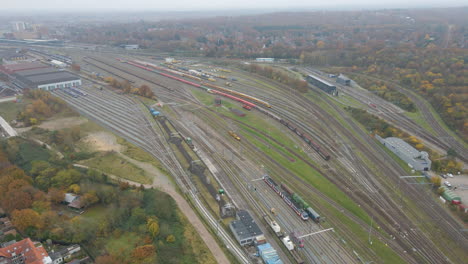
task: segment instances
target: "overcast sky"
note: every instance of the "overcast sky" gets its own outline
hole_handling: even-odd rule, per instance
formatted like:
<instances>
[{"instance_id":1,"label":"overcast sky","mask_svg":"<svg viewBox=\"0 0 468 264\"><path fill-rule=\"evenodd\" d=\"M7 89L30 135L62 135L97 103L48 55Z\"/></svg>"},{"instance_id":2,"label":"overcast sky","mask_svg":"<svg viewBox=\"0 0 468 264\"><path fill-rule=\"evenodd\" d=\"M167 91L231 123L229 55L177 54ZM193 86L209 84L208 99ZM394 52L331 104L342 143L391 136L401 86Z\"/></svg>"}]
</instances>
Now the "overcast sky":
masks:
<instances>
[{"instance_id":1,"label":"overcast sky","mask_svg":"<svg viewBox=\"0 0 468 264\"><path fill-rule=\"evenodd\" d=\"M154 11L169 10L173 11L204 10L237 9L285 8L292 9L301 7L318 8L344 8L348 9L354 7L359 9L367 7L374 8L397 7L446 7L467 5L467 0L447 0L443 1L437 0L320 0L231 0L154 0L0 0L0 9L5 10L10 10L21 11L34 9L49 10L65 9L70 10L116 9L119 10L143 10Z\"/></svg>"}]
</instances>

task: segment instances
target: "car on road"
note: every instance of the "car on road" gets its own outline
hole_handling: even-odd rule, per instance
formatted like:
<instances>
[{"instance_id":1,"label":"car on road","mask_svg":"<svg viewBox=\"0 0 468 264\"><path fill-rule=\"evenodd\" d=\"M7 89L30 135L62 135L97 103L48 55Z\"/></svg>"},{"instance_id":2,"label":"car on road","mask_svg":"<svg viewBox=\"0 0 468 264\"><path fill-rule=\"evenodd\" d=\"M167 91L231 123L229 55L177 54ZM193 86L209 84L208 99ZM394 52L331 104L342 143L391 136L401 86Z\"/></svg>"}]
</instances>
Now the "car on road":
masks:
<instances>
[{"instance_id":1,"label":"car on road","mask_svg":"<svg viewBox=\"0 0 468 264\"><path fill-rule=\"evenodd\" d=\"M449 173L447 175L448 177L453 178L454 177L453 174Z\"/></svg>"},{"instance_id":2,"label":"car on road","mask_svg":"<svg viewBox=\"0 0 468 264\"><path fill-rule=\"evenodd\" d=\"M449 183L451 182L446 181L444 181L444 185L448 186L446 187L450 187L453 186Z\"/></svg>"},{"instance_id":3,"label":"car on road","mask_svg":"<svg viewBox=\"0 0 468 264\"><path fill-rule=\"evenodd\" d=\"M445 179L448 177L444 174L441 174L440 176Z\"/></svg>"}]
</instances>

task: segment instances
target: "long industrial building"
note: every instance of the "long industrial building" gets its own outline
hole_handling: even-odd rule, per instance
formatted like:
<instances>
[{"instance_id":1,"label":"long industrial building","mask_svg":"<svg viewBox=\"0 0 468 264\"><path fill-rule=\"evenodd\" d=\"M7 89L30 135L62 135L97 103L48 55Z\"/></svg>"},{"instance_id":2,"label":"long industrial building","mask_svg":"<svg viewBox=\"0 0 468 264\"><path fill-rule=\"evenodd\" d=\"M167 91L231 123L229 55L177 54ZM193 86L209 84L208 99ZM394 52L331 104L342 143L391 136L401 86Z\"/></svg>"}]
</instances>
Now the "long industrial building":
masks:
<instances>
[{"instance_id":1,"label":"long industrial building","mask_svg":"<svg viewBox=\"0 0 468 264\"><path fill-rule=\"evenodd\" d=\"M401 159L407 163L411 167L415 170L420 171L426 171L430 170L431 166L431 161L427 152L423 151L419 151L401 139L394 137L389 137L384 139L377 135L376 134L376 138L385 146L394 153Z\"/></svg>"},{"instance_id":2,"label":"long industrial building","mask_svg":"<svg viewBox=\"0 0 468 264\"><path fill-rule=\"evenodd\" d=\"M80 77L64 70L59 70L38 62L34 62L32 63L25 63L6 65L2 68L0 70L9 76L10 81L17 87L21 89L37 89L48 90L61 89L71 87L76 87L82 84Z\"/></svg>"},{"instance_id":3,"label":"long industrial building","mask_svg":"<svg viewBox=\"0 0 468 264\"><path fill-rule=\"evenodd\" d=\"M331 84L328 82L316 76L310 75L309 74L306 78L307 81L311 84L317 87L327 93L333 95L338 95L337 89L335 85Z\"/></svg>"}]
</instances>

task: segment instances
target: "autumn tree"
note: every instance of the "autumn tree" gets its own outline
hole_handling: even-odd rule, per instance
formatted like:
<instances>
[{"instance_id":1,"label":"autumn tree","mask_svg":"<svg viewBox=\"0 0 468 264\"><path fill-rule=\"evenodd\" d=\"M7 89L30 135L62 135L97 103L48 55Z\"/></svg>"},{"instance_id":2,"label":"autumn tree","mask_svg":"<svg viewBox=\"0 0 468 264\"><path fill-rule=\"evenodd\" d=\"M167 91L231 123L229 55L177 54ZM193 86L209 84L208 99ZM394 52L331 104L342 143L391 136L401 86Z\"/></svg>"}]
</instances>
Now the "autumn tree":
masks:
<instances>
[{"instance_id":1,"label":"autumn tree","mask_svg":"<svg viewBox=\"0 0 468 264\"><path fill-rule=\"evenodd\" d=\"M111 255L101 255L103 256L99 256L96 258L94 263L97 264L118 264L122 263L120 259Z\"/></svg>"},{"instance_id":2,"label":"autumn tree","mask_svg":"<svg viewBox=\"0 0 468 264\"><path fill-rule=\"evenodd\" d=\"M147 245L140 246L134 249L132 253L132 257L138 261L141 261L151 257L155 255L156 251L155 245L149 244Z\"/></svg>"},{"instance_id":3,"label":"autumn tree","mask_svg":"<svg viewBox=\"0 0 468 264\"><path fill-rule=\"evenodd\" d=\"M42 223L40 215L38 213L31 209L24 209L22 210L14 210L11 215L12 217L12 221L16 228L22 232L23 232L29 227L41 228L42 227Z\"/></svg>"},{"instance_id":4,"label":"autumn tree","mask_svg":"<svg viewBox=\"0 0 468 264\"><path fill-rule=\"evenodd\" d=\"M431 180L432 185L437 188L441 186L441 178L437 176L432 176L430 180Z\"/></svg>"},{"instance_id":5,"label":"autumn tree","mask_svg":"<svg viewBox=\"0 0 468 264\"><path fill-rule=\"evenodd\" d=\"M159 232L159 225L158 218L154 216L152 216L147 218L147 226L148 230L154 239L158 234Z\"/></svg>"},{"instance_id":6,"label":"autumn tree","mask_svg":"<svg viewBox=\"0 0 468 264\"><path fill-rule=\"evenodd\" d=\"M176 240L174 235L171 234L166 237L166 242L170 243L174 243L175 241Z\"/></svg>"},{"instance_id":7,"label":"autumn tree","mask_svg":"<svg viewBox=\"0 0 468 264\"><path fill-rule=\"evenodd\" d=\"M81 196L81 204L85 207L87 207L100 201L97 195L96 196L96 192L92 191L93 192L85 193L85 194Z\"/></svg>"},{"instance_id":8,"label":"autumn tree","mask_svg":"<svg viewBox=\"0 0 468 264\"><path fill-rule=\"evenodd\" d=\"M151 89L148 85L141 85L139 89L139 93L140 95L148 98L152 98L154 95L153 91Z\"/></svg>"}]
</instances>

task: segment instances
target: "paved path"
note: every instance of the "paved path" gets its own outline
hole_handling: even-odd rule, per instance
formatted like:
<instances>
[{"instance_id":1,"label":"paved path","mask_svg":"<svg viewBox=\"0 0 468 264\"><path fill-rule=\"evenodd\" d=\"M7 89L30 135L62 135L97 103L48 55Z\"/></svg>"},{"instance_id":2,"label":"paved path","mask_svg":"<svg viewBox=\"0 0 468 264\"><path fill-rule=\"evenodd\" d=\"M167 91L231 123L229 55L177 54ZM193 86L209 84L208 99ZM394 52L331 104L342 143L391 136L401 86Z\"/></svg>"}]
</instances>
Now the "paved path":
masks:
<instances>
[{"instance_id":1,"label":"paved path","mask_svg":"<svg viewBox=\"0 0 468 264\"><path fill-rule=\"evenodd\" d=\"M13 97L8 97L0 98L0 103L4 102L15 101L17 99L16 96L11 96Z\"/></svg>"},{"instance_id":2,"label":"paved path","mask_svg":"<svg viewBox=\"0 0 468 264\"><path fill-rule=\"evenodd\" d=\"M154 183L150 185L147 184L143 185L145 189L157 188L166 193L170 195L176 202L183 214L187 217L188 221L192 224L199 234L200 236L212 253L217 262L221 264L229 264L230 262L210 232L206 228L192 208L184 198L183 196L179 194L171 184L160 184ZM111 174L105 173L112 179L120 181L129 183L130 185L139 187L141 184L133 181L127 180ZM75 167L88 168L90 167L84 165L78 164L74 164Z\"/></svg>"},{"instance_id":3,"label":"paved path","mask_svg":"<svg viewBox=\"0 0 468 264\"><path fill-rule=\"evenodd\" d=\"M3 129L8 135L8 137L16 136L18 135L17 133L9 124L4 118L0 116L0 125Z\"/></svg>"}]
</instances>

